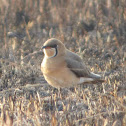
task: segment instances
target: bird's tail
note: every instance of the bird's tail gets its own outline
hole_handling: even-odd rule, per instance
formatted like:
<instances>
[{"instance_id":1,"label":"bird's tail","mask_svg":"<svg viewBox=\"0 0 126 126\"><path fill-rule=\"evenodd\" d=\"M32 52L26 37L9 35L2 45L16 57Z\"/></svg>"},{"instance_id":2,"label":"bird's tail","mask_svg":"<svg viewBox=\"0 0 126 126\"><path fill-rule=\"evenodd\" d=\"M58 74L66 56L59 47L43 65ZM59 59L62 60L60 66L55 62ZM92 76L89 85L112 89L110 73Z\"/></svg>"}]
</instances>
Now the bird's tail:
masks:
<instances>
[{"instance_id":1,"label":"bird's tail","mask_svg":"<svg viewBox=\"0 0 126 126\"><path fill-rule=\"evenodd\" d=\"M82 84L88 83L93 84L97 84L105 82L107 82L103 79L102 79L101 75L93 73L92 71L90 74L90 76L93 80L89 82L85 82Z\"/></svg>"},{"instance_id":2,"label":"bird's tail","mask_svg":"<svg viewBox=\"0 0 126 126\"><path fill-rule=\"evenodd\" d=\"M101 79L101 75L93 73L92 71L90 74L91 79L92 78L97 79Z\"/></svg>"},{"instance_id":3,"label":"bird's tail","mask_svg":"<svg viewBox=\"0 0 126 126\"><path fill-rule=\"evenodd\" d=\"M86 82L83 82L83 84L100 84L104 82L107 82L103 79L95 79L93 80L89 82L90 81Z\"/></svg>"}]
</instances>

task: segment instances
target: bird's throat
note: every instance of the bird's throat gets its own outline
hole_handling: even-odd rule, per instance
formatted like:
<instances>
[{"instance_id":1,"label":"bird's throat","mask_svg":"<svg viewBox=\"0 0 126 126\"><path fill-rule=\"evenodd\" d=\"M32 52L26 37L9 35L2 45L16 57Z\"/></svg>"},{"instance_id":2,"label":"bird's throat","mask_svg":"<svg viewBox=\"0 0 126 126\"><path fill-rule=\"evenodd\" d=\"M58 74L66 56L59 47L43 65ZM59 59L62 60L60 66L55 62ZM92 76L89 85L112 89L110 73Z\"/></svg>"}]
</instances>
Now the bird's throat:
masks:
<instances>
[{"instance_id":1,"label":"bird's throat","mask_svg":"<svg viewBox=\"0 0 126 126\"><path fill-rule=\"evenodd\" d=\"M58 52L57 53L57 48L46 48L45 50L44 48L44 53L47 58L51 58L56 57L56 56Z\"/></svg>"}]
</instances>

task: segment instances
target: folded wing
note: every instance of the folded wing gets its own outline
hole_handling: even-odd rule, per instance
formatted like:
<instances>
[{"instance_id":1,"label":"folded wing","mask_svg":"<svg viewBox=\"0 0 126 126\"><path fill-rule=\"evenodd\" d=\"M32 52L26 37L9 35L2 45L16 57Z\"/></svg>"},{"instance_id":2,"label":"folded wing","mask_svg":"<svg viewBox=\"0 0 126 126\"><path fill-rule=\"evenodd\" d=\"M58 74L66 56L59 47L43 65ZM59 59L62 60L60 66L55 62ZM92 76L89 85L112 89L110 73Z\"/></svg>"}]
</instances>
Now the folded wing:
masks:
<instances>
[{"instance_id":1,"label":"folded wing","mask_svg":"<svg viewBox=\"0 0 126 126\"><path fill-rule=\"evenodd\" d=\"M103 82L105 81L101 79L101 76L92 72L90 72L90 71L83 62L81 58L79 56L72 52L68 51L67 52L67 56L65 60L66 60L67 66L77 77L91 78L96 82L100 81L98 82Z\"/></svg>"}]
</instances>

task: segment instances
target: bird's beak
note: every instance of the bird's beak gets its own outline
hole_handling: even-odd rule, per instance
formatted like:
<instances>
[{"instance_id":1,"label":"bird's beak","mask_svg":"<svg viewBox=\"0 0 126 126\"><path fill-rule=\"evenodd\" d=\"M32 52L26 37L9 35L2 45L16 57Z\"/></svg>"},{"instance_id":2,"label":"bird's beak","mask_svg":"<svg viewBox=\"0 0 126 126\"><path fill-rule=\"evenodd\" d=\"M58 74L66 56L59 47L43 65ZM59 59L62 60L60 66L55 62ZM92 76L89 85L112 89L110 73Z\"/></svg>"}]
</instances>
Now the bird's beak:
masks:
<instances>
[{"instance_id":1,"label":"bird's beak","mask_svg":"<svg viewBox=\"0 0 126 126\"><path fill-rule=\"evenodd\" d=\"M42 50L48 46L42 46L41 50L42 48Z\"/></svg>"}]
</instances>

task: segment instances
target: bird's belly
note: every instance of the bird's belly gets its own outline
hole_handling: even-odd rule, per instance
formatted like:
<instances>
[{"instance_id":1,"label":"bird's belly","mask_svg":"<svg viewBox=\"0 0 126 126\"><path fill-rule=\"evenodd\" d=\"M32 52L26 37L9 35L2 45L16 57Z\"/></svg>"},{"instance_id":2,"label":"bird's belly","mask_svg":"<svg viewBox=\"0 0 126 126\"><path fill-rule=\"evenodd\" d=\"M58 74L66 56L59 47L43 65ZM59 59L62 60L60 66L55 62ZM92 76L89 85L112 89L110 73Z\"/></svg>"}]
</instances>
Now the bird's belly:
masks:
<instances>
[{"instance_id":1,"label":"bird's belly","mask_svg":"<svg viewBox=\"0 0 126 126\"><path fill-rule=\"evenodd\" d=\"M61 87L68 87L73 86L79 83L80 79L73 74L70 70L67 69L69 68L61 68L50 72L50 70L46 69L45 71L43 68L43 74L47 82L54 87L58 88Z\"/></svg>"}]
</instances>

